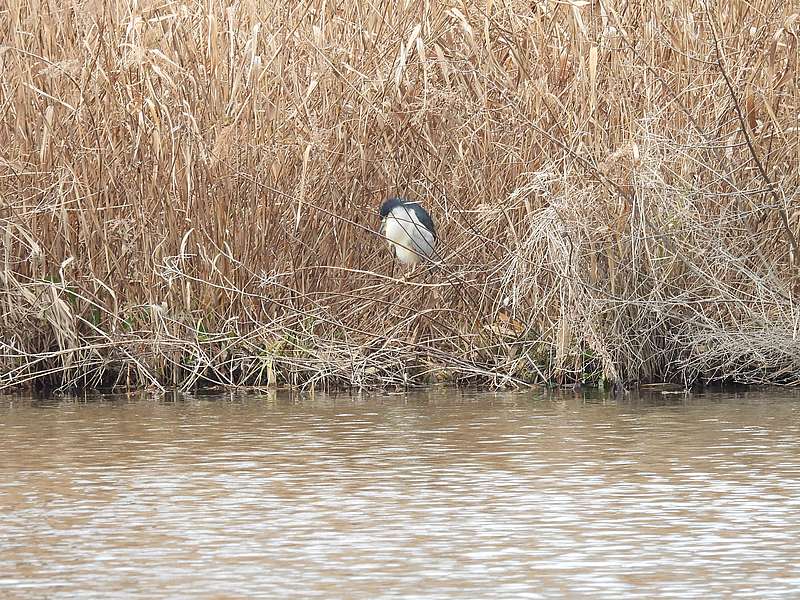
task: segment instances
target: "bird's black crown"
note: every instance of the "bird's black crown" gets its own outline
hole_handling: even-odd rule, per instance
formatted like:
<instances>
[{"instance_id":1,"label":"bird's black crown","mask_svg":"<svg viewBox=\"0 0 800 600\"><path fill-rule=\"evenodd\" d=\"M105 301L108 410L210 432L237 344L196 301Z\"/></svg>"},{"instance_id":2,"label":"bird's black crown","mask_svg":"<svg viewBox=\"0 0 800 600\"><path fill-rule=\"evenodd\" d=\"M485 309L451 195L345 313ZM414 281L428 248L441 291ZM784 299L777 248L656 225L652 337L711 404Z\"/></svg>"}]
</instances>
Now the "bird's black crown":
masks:
<instances>
[{"instance_id":1,"label":"bird's black crown","mask_svg":"<svg viewBox=\"0 0 800 600\"><path fill-rule=\"evenodd\" d=\"M405 200L399 197L392 197L383 202L380 208L379 213L382 219L387 217L392 210L396 208L405 204Z\"/></svg>"},{"instance_id":2,"label":"bird's black crown","mask_svg":"<svg viewBox=\"0 0 800 600\"><path fill-rule=\"evenodd\" d=\"M421 225L433 234L435 239L437 236L433 221L429 213L417 202L411 202L399 197L393 197L386 200L382 205L380 209L380 213L381 219L385 219L395 208L401 207L405 207L407 211L413 212Z\"/></svg>"}]
</instances>

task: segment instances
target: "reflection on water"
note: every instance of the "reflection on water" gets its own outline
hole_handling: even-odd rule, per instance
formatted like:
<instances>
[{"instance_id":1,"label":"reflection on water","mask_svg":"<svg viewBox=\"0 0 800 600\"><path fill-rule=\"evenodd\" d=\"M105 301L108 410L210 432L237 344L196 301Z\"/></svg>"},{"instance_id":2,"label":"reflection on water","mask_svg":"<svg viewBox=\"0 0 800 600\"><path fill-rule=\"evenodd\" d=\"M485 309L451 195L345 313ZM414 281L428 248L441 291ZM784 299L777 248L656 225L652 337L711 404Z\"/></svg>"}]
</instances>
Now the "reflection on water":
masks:
<instances>
[{"instance_id":1,"label":"reflection on water","mask_svg":"<svg viewBox=\"0 0 800 600\"><path fill-rule=\"evenodd\" d=\"M796 595L800 589L797 539L800 523L800 409L795 396L770 394L679 396L614 401L532 393L472 394L432 392L410 395L311 397L263 395L167 400L140 396L83 401L40 402L12 397L0 398L0 597L51 598L321 597L375 598L646 597L727 597L731 595Z\"/></svg>"}]
</instances>

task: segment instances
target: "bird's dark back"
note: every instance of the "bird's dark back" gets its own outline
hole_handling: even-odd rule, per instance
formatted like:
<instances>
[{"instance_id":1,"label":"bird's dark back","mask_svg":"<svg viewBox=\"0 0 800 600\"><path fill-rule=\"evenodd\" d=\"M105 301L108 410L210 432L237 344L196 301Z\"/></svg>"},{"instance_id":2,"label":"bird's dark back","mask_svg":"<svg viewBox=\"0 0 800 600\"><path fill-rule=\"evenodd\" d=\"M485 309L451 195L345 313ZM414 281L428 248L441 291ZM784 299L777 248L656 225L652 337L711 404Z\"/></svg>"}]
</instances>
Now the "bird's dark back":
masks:
<instances>
[{"instance_id":1,"label":"bird's dark back","mask_svg":"<svg viewBox=\"0 0 800 600\"><path fill-rule=\"evenodd\" d=\"M436 239L436 234L434 224L431 216L421 205L414 203L406 203L405 208L414 213L421 224L433 234Z\"/></svg>"}]
</instances>

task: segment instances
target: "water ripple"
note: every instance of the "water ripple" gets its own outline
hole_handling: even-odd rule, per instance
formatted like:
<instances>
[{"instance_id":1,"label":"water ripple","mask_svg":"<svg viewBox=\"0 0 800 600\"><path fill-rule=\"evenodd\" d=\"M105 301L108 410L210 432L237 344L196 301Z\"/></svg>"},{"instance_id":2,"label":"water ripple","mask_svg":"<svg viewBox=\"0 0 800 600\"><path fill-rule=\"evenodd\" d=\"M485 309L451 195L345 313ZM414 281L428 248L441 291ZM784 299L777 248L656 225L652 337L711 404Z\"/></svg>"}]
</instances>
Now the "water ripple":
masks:
<instances>
[{"instance_id":1,"label":"water ripple","mask_svg":"<svg viewBox=\"0 0 800 600\"><path fill-rule=\"evenodd\" d=\"M800 588L796 534L800 527L800 411L794 395L701 396L676 404L638 399L615 402L575 397L539 397L529 394L437 394L361 398L335 397L230 396L165 402L144 398L42 403L16 398L0 404L4 435L0 441L0 596L35 598L167 598L255 596L291 598L394 598L701 597L794 596Z\"/></svg>"}]
</instances>

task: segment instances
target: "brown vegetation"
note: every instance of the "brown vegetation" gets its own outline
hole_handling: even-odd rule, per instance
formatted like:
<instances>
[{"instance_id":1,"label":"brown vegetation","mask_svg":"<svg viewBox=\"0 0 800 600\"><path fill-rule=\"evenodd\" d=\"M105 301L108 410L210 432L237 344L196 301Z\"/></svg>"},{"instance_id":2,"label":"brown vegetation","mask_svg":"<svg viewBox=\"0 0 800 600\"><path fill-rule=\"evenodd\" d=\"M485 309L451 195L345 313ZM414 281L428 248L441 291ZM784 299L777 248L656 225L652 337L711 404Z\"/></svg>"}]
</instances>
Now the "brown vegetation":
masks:
<instances>
[{"instance_id":1,"label":"brown vegetation","mask_svg":"<svg viewBox=\"0 0 800 600\"><path fill-rule=\"evenodd\" d=\"M609 1L362 2L358 0L235 3L74 0L46 2L6 1L0 10L0 387L45 380L60 386L228 384L397 385L441 380L490 384L718 379L796 383L800 380L800 312L796 303L800 127L798 81L798 4L782 0L625 2ZM385 195L399 193L422 201L436 219L446 261L442 269L401 281L378 231L377 208Z\"/></svg>"}]
</instances>

